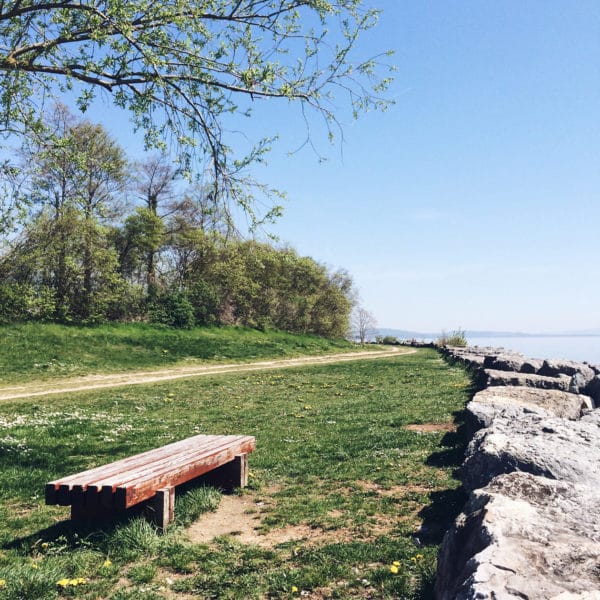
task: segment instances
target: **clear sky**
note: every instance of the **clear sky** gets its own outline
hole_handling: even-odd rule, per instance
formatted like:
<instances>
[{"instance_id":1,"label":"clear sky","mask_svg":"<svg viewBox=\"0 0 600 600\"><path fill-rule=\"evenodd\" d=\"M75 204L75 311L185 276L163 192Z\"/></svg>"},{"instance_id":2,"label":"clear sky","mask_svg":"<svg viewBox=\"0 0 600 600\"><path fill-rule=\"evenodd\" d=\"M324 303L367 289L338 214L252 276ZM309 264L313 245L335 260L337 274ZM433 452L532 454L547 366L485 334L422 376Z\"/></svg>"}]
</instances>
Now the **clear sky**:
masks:
<instances>
[{"instance_id":1,"label":"clear sky","mask_svg":"<svg viewBox=\"0 0 600 600\"><path fill-rule=\"evenodd\" d=\"M355 122L343 115L345 140L341 147L317 141L329 160L322 165L308 148L288 157L306 134L298 112L283 105L258 105L252 122L241 123L252 134L279 132L280 140L259 177L288 192L285 215L271 231L300 251L334 268L345 268L353 275L363 306L375 314L380 326L432 332L457 328L543 332L600 328L600 2L582 0L428 1L370 0L384 11L375 32L365 38L360 50L365 56L387 49L395 50L396 78L390 93L397 103L385 113L368 113Z\"/></svg>"}]
</instances>

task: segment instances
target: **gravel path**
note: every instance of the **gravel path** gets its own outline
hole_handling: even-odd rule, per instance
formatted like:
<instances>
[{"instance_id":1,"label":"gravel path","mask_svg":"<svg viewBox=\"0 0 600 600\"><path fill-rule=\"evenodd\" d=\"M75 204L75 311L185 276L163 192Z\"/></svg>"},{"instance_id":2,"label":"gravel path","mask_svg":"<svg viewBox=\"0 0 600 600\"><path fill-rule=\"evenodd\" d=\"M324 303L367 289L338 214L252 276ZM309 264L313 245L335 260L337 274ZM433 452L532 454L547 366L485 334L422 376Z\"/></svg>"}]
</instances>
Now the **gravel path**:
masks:
<instances>
[{"instance_id":1,"label":"gravel path","mask_svg":"<svg viewBox=\"0 0 600 600\"><path fill-rule=\"evenodd\" d=\"M18 386L0 386L0 401L10 400L55 394L63 394L107 388L146 384L157 382L225 373L279 369L283 368L385 358L405 354L412 354L417 350L395 347L386 350L366 351L284 359L246 363L235 363L211 365L185 366L149 371L126 372L113 374L93 375L43 382L31 382Z\"/></svg>"}]
</instances>

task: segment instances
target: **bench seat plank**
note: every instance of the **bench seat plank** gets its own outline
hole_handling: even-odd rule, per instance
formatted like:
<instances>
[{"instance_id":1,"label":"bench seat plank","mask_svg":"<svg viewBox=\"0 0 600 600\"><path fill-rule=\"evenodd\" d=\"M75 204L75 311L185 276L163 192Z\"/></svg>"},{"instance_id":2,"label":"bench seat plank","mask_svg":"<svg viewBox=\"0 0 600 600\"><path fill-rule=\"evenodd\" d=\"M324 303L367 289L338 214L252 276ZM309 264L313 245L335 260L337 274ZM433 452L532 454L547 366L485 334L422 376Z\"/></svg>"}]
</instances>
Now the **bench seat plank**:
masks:
<instances>
[{"instance_id":1,"label":"bench seat plank","mask_svg":"<svg viewBox=\"0 0 600 600\"><path fill-rule=\"evenodd\" d=\"M198 435L168 445L50 482L46 486L46 504L99 506L123 510L153 497L159 489L179 485L232 461L239 455L247 454L255 449L255 439L251 436L238 436Z\"/></svg>"},{"instance_id":2,"label":"bench seat plank","mask_svg":"<svg viewBox=\"0 0 600 600\"><path fill-rule=\"evenodd\" d=\"M191 461L194 456L201 458L201 453L215 446L219 447L225 443L231 444L245 436L195 436L196 445L184 444L170 444L167 452L162 448L157 449L156 454L152 451L117 461L103 467L94 468L69 477L49 483L48 486L53 486L57 497L57 504L68 505L71 493L82 491L98 492L104 487L110 485L114 490L120 484L131 480L130 474L139 472L145 468L162 468L188 456Z\"/></svg>"},{"instance_id":3,"label":"bench seat plank","mask_svg":"<svg viewBox=\"0 0 600 600\"><path fill-rule=\"evenodd\" d=\"M222 439L226 436L222 436L208 442L199 442L197 448L187 448L184 450L173 452L154 461L146 461L138 464L134 463L128 465L128 468L105 477L92 480L88 483L88 487L92 486L99 489L105 486L111 486L115 488L131 480L136 479L150 471L158 470L159 471L176 463L197 460L201 460L204 455L221 449L240 445L248 437L242 436L233 436Z\"/></svg>"},{"instance_id":4,"label":"bench seat plank","mask_svg":"<svg viewBox=\"0 0 600 600\"><path fill-rule=\"evenodd\" d=\"M151 450L104 465L90 469L85 471L50 482L46 486L46 491L50 496L47 500L47 504L55 504L59 502L48 501L52 499L52 494L57 491L61 485L68 486L69 488L73 485L80 485L83 479L91 481L98 480L126 470L129 466L133 466L159 460L164 456L169 456L172 452L182 451L186 448L196 446L200 443L215 441L219 438L232 436L204 435L198 435L180 441L171 443L159 448Z\"/></svg>"},{"instance_id":5,"label":"bench seat plank","mask_svg":"<svg viewBox=\"0 0 600 600\"><path fill-rule=\"evenodd\" d=\"M118 488L128 488L134 485L143 484L146 480L156 478L154 476L164 474L169 477L175 474L182 468L189 465L212 464L211 469L230 461L238 454L254 451L254 444L253 439L241 438L227 442L213 443L199 449L195 452L188 452L171 456L168 460L164 460L159 463L143 465L136 469L132 469L127 472L100 482L96 482L88 488L115 492Z\"/></svg>"},{"instance_id":6,"label":"bench seat plank","mask_svg":"<svg viewBox=\"0 0 600 600\"><path fill-rule=\"evenodd\" d=\"M124 502L126 507L132 506L152 496L155 489L169 485L177 486L209 472L234 460L237 456L246 454L254 449L254 443L246 442L239 451L234 447L226 449L207 457L200 462L194 463L189 463L178 466L169 472L156 472L146 475L142 480L138 481L132 486L118 486L115 496L115 502L117 506L123 505L123 496L125 496Z\"/></svg>"}]
</instances>

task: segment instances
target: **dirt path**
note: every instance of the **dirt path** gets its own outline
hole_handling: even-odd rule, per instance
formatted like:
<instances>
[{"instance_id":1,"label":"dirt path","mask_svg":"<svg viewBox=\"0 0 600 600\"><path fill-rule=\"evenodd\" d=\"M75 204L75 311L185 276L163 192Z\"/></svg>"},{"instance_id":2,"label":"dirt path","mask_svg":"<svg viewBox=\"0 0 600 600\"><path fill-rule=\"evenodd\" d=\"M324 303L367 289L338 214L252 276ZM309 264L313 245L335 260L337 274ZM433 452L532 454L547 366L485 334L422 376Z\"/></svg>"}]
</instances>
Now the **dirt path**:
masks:
<instances>
[{"instance_id":1,"label":"dirt path","mask_svg":"<svg viewBox=\"0 0 600 600\"><path fill-rule=\"evenodd\" d=\"M402 354L412 354L417 350L393 347L388 350L366 351L284 359L278 359L249 363L234 363L213 365L186 366L150 371L127 372L113 374L93 375L43 382L31 382L18 386L0 386L0 401L92 390L142 384L225 373L265 370L373 359L386 358Z\"/></svg>"}]
</instances>

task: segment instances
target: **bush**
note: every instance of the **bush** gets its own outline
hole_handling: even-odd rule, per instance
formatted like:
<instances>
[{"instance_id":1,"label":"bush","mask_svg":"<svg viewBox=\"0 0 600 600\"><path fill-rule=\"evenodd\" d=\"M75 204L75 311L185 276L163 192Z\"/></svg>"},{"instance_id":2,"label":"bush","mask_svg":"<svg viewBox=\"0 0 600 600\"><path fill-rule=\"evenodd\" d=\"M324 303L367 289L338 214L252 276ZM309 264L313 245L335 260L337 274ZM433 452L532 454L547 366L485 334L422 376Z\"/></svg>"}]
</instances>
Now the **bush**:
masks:
<instances>
[{"instance_id":1,"label":"bush","mask_svg":"<svg viewBox=\"0 0 600 600\"><path fill-rule=\"evenodd\" d=\"M109 321L133 321L138 320L145 315L146 303L146 297L142 288L131 284L126 283L118 297L114 301L110 303L107 309L107 317Z\"/></svg>"},{"instance_id":2,"label":"bush","mask_svg":"<svg viewBox=\"0 0 600 600\"><path fill-rule=\"evenodd\" d=\"M194 308L184 293L179 291L172 291L160 294L153 302L150 308L149 312L150 322L167 325L174 327L190 329L195 325Z\"/></svg>"},{"instance_id":3,"label":"bush","mask_svg":"<svg viewBox=\"0 0 600 600\"><path fill-rule=\"evenodd\" d=\"M194 282L187 291L187 297L193 307L195 322L199 325L210 325L216 323L220 303L219 294L211 285L200 279Z\"/></svg>"},{"instance_id":4,"label":"bush","mask_svg":"<svg viewBox=\"0 0 600 600\"><path fill-rule=\"evenodd\" d=\"M465 347L468 345L467 340L465 335L465 331L460 328L449 334L443 331L440 337L436 340L437 346L444 346Z\"/></svg>"},{"instance_id":5,"label":"bush","mask_svg":"<svg viewBox=\"0 0 600 600\"><path fill-rule=\"evenodd\" d=\"M0 324L6 324L23 321L38 320L48 320L53 317L55 309L55 300L54 291L44 285L37 289L29 284L11 284L5 283L0 285Z\"/></svg>"}]
</instances>

